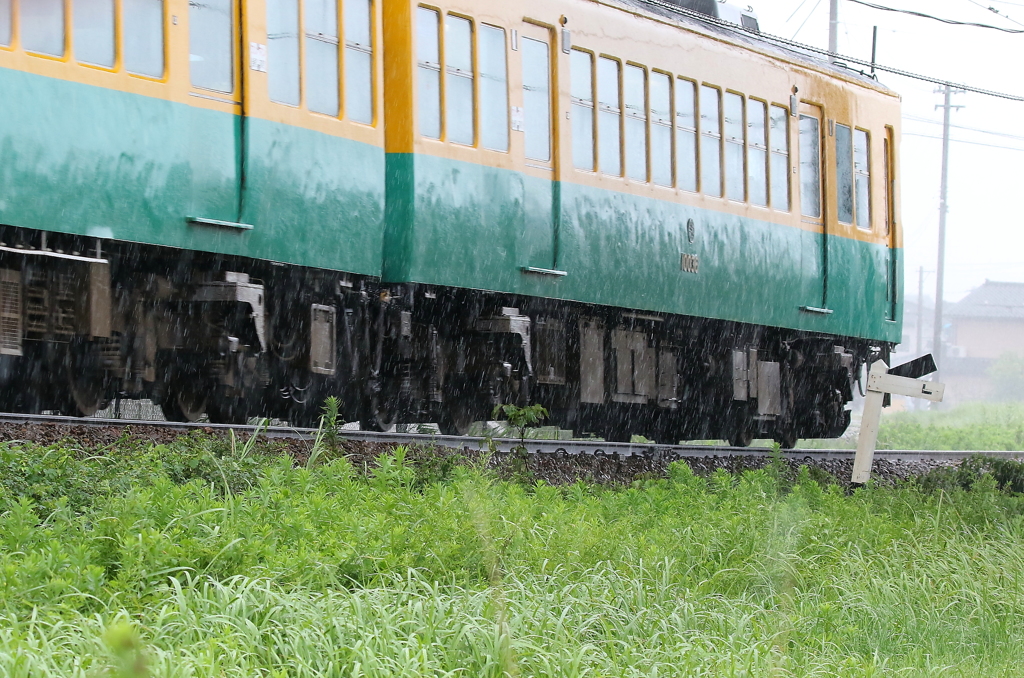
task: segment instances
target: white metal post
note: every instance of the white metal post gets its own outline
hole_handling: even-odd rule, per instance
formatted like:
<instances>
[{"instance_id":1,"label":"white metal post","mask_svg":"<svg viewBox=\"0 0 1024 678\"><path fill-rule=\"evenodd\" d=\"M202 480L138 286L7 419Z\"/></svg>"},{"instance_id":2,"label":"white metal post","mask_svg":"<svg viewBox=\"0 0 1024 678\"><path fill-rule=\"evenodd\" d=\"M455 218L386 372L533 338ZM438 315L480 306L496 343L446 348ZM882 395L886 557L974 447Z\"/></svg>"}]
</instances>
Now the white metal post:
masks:
<instances>
[{"instance_id":1,"label":"white metal post","mask_svg":"<svg viewBox=\"0 0 1024 678\"><path fill-rule=\"evenodd\" d=\"M855 484L863 484L869 480L876 448L884 397L888 393L929 400L935 402L941 402L944 395L944 384L888 374L889 366L883 361L878 361L873 364L868 377L867 390L858 444L851 481Z\"/></svg>"}]
</instances>

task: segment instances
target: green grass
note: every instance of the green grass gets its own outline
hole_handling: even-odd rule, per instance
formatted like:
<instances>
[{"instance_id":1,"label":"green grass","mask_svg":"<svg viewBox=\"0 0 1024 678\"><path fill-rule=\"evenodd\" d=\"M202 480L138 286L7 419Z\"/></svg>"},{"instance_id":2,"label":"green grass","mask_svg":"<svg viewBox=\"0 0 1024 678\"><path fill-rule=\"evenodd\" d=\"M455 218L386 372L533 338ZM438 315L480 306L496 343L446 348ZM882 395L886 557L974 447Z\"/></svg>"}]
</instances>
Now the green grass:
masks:
<instances>
[{"instance_id":1,"label":"green grass","mask_svg":"<svg viewBox=\"0 0 1024 678\"><path fill-rule=\"evenodd\" d=\"M104 451L0 444L0 676L593 676L1017 676L1024 660L1024 499L1004 490L980 465L969 478L957 476L894 489L867 487L851 495L817 484L806 469L791 486L772 468L735 477L720 472L704 480L677 462L668 477L618 489L503 482L476 468L410 464L402 451L381 458L375 471L358 474L346 460L322 455L323 463L300 469L271 449L239 449L197 437L168 446L122 445Z\"/></svg>"},{"instance_id":2,"label":"green grass","mask_svg":"<svg viewBox=\"0 0 1024 678\"><path fill-rule=\"evenodd\" d=\"M929 411L894 413L885 417L879 433L879 449L969 450L996 450L1019 451L1024 450L1024 403L973 403L954 408Z\"/></svg>"}]
</instances>

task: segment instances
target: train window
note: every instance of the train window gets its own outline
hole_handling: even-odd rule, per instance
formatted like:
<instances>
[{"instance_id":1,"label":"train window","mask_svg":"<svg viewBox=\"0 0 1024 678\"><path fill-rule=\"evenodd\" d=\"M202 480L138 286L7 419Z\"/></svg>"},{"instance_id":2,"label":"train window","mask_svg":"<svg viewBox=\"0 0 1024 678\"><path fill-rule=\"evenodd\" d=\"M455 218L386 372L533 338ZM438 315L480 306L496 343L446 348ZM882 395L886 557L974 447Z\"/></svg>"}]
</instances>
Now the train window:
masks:
<instances>
[{"instance_id":1,"label":"train window","mask_svg":"<svg viewBox=\"0 0 1024 678\"><path fill-rule=\"evenodd\" d=\"M732 200L741 201L746 201L745 180L744 131L744 99L742 95L727 92L725 96L724 116L725 128L726 188L726 197Z\"/></svg>"},{"instance_id":2,"label":"train window","mask_svg":"<svg viewBox=\"0 0 1024 678\"><path fill-rule=\"evenodd\" d=\"M647 136L646 71L642 67L627 65L624 74L625 130L626 172L627 177L639 181L647 181Z\"/></svg>"},{"instance_id":3,"label":"train window","mask_svg":"<svg viewBox=\"0 0 1024 678\"><path fill-rule=\"evenodd\" d=\"M65 0L31 0L33 1L20 3L20 19L21 43L25 51L54 56L63 56L65 51Z\"/></svg>"},{"instance_id":4,"label":"train window","mask_svg":"<svg viewBox=\"0 0 1024 678\"><path fill-rule=\"evenodd\" d=\"M12 39L12 0L0 0L0 45L6 46L10 46Z\"/></svg>"},{"instance_id":5,"label":"train window","mask_svg":"<svg viewBox=\"0 0 1024 678\"><path fill-rule=\"evenodd\" d=\"M74 13L73 34L75 58L80 62L109 68L115 65L115 43L114 0L75 0L73 6Z\"/></svg>"},{"instance_id":6,"label":"train window","mask_svg":"<svg viewBox=\"0 0 1024 678\"><path fill-rule=\"evenodd\" d=\"M523 76L525 132L525 154L527 158L545 162L551 160L551 126L550 57L548 44L539 40L524 37L522 41L523 61Z\"/></svg>"},{"instance_id":7,"label":"train window","mask_svg":"<svg viewBox=\"0 0 1024 678\"><path fill-rule=\"evenodd\" d=\"M893 179L895 175L895 169L894 160L892 152L893 147L892 143L893 131L891 127L887 127L885 137L883 141L885 192L885 234L890 236L892 227L895 221L895 207L894 203L895 187Z\"/></svg>"},{"instance_id":8,"label":"train window","mask_svg":"<svg viewBox=\"0 0 1024 678\"><path fill-rule=\"evenodd\" d=\"M440 139L441 133L440 84L439 27L439 15L437 11L419 6L417 10L417 29L416 33L418 70L418 109L420 134L425 137Z\"/></svg>"},{"instance_id":9,"label":"train window","mask_svg":"<svg viewBox=\"0 0 1024 678\"><path fill-rule=\"evenodd\" d=\"M698 188L697 175L697 139L696 96L695 83L679 78L676 82L676 168L678 189L696 192Z\"/></svg>"},{"instance_id":10,"label":"train window","mask_svg":"<svg viewBox=\"0 0 1024 678\"><path fill-rule=\"evenodd\" d=\"M507 59L505 33L503 29L482 24L479 29L480 73L481 145L485 148L496 151L507 152L509 145L509 111L507 77Z\"/></svg>"},{"instance_id":11,"label":"train window","mask_svg":"<svg viewBox=\"0 0 1024 678\"><path fill-rule=\"evenodd\" d=\"M268 52L267 72L269 96L272 101L295 106L300 104L299 6L299 0L267 0L266 9L267 14Z\"/></svg>"},{"instance_id":12,"label":"train window","mask_svg":"<svg viewBox=\"0 0 1024 678\"><path fill-rule=\"evenodd\" d=\"M767 113L765 103L750 99L748 103L748 148L747 152L748 172L748 186L750 201L753 205L768 206L768 130L766 122Z\"/></svg>"},{"instance_id":13,"label":"train window","mask_svg":"<svg viewBox=\"0 0 1024 678\"><path fill-rule=\"evenodd\" d=\"M869 145L869 136L866 131L854 130L854 165L856 202L855 207L856 223L859 228L866 229L871 229Z\"/></svg>"},{"instance_id":14,"label":"train window","mask_svg":"<svg viewBox=\"0 0 1024 678\"><path fill-rule=\"evenodd\" d=\"M304 6L305 58L305 70L306 102L310 111L337 117L340 111L339 92L339 49L338 8L336 0L305 0Z\"/></svg>"},{"instance_id":15,"label":"train window","mask_svg":"<svg viewBox=\"0 0 1024 678\"><path fill-rule=\"evenodd\" d=\"M816 116L800 115L799 142L801 194L801 208L803 216L818 219L822 217L821 196L821 182L820 121Z\"/></svg>"},{"instance_id":16,"label":"train window","mask_svg":"<svg viewBox=\"0 0 1024 678\"><path fill-rule=\"evenodd\" d=\"M573 161L576 168L589 171L595 170L594 145L594 109L593 86L593 54L574 49L571 53L571 76Z\"/></svg>"},{"instance_id":17,"label":"train window","mask_svg":"<svg viewBox=\"0 0 1024 678\"><path fill-rule=\"evenodd\" d=\"M621 176L621 145L620 141L621 127L621 114L619 84L620 76L620 66L619 61L601 56L598 60L598 74L599 128L598 133L600 170L607 175Z\"/></svg>"},{"instance_id":18,"label":"train window","mask_svg":"<svg viewBox=\"0 0 1024 678\"><path fill-rule=\"evenodd\" d=\"M164 0L123 0L123 57L126 70L134 74L161 78L164 74Z\"/></svg>"},{"instance_id":19,"label":"train window","mask_svg":"<svg viewBox=\"0 0 1024 678\"><path fill-rule=\"evenodd\" d=\"M671 103L671 78L667 74L652 72L650 78L651 152L651 173L653 182L659 185L672 186L672 126Z\"/></svg>"},{"instance_id":20,"label":"train window","mask_svg":"<svg viewBox=\"0 0 1024 678\"><path fill-rule=\"evenodd\" d=\"M372 46L372 8L370 0L345 0L344 7L345 58L345 112L348 119L359 123L372 124L374 112Z\"/></svg>"},{"instance_id":21,"label":"train window","mask_svg":"<svg viewBox=\"0 0 1024 678\"><path fill-rule=\"evenodd\" d=\"M788 108L772 105L770 109L770 148L771 206L775 209L786 211L790 210L789 201L789 122L790 114Z\"/></svg>"},{"instance_id":22,"label":"train window","mask_svg":"<svg viewBox=\"0 0 1024 678\"><path fill-rule=\"evenodd\" d=\"M226 93L233 93L233 32L234 18L232 14L233 6L232 0L204 0L204 2L189 2L190 56L191 81L195 87Z\"/></svg>"},{"instance_id":23,"label":"train window","mask_svg":"<svg viewBox=\"0 0 1024 678\"><path fill-rule=\"evenodd\" d=\"M474 88L473 65L472 25L469 20L449 14L446 18L445 34L446 90L446 121L447 139L454 143L471 146L474 142L474 111L473 100Z\"/></svg>"},{"instance_id":24,"label":"train window","mask_svg":"<svg viewBox=\"0 0 1024 678\"><path fill-rule=\"evenodd\" d=\"M852 133L850 126L837 124L835 130L836 149L837 191L837 204L838 218L841 223L852 224L854 220L854 191Z\"/></svg>"},{"instance_id":25,"label":"train window","mask_svg":"<svg viewBox=\"0 0 1024 678\"><path fill-rule=\"evenodd\" d=\"M721 124L720 120L721 94L717 88L703 85L700 91L700 109L701 143L700 163L701 171L701 188L705 194L718 197L722 197L721 164Z\"/></svg>"}]
</instances>

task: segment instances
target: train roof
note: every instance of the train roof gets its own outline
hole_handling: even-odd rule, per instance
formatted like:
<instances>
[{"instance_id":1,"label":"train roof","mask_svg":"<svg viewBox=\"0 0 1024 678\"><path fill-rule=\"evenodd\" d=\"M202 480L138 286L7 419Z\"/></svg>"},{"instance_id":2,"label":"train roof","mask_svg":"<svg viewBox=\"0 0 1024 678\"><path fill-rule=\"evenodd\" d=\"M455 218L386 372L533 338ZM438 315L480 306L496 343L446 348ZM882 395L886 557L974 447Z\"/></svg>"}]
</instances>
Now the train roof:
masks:
<instances>
[{"instance_id":1,"label":"train roof","mask_svg":"<svg viewBox=\"0 0 1024 678\"><path fill-rule=\"evenodd\" d=\"M682 28L759 52L763 54L849 81L889 95L898 96L897 92L882 84L864 72L830 62L813 53L779 45L763 38L759 34L739 26L724 26L721 21L712 17L703 17L698 13L673 7L671 1L650 2L646 0L590 0L600 4L625 10L635 14L676 25Z\"/></svg>"}]
</instances>

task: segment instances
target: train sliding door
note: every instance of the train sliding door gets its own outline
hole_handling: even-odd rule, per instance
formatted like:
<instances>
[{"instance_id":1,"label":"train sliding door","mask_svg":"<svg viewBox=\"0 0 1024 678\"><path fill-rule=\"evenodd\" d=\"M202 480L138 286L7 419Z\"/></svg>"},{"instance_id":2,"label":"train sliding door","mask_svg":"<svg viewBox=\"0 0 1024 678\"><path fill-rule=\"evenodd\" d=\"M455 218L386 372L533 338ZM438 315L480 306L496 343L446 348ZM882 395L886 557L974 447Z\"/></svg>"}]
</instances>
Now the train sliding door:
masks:
<instances>
[{"instance_id":1,"label":"train sliding door","mask_svg":"<svg viewBox=\"0 0 1024 678\"><path fill-rule=\"evenodd\" d=\"M883 142L884 146L883 157L885 177L885 230L888 250L887 273L887 290L886 319L892 321L898 319L899 281L900 265L898 247L895 197L896 193L895 176L896 178L893 138L893 128L887 128Z\"/></svg>"},{"instance_id":2,"label":"train sliding door","mask_svg":"<svg viewBox=\"0 0 1024 678\"><path fill-rule=\"evenodd\" d=\"M557 138L555 127L554 105L558 89L554 79L552 33L550 29L534 23L523 23L513 41L513 48L518 47L522 71L522 107L518 110L513 109L512 128L523 132L524 195L523 222L517 244L519 266L536 273L555 272L557 252L556 237L557 191L556 174Z\"/></svg>"},{"instance_id":3,"label":"train sliding door","mask_svg":"<svg viewBox=\"0 0 1024 678\"><path fill-rule=\"evenodd\" d=\"M801 218L807 230L803 243L801 261L802 285L802 301L801 310L807 313L825 315L830 314L827 305L828 234L826 224L827 207L825 202L824 177L824 145L823 114L821 107L804 103L799 106L799 173Z\"/></svg>"}]
</instances>

